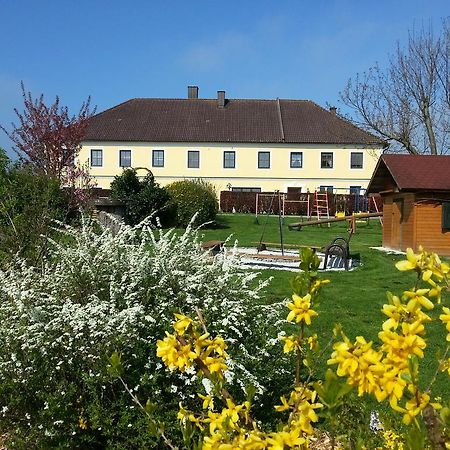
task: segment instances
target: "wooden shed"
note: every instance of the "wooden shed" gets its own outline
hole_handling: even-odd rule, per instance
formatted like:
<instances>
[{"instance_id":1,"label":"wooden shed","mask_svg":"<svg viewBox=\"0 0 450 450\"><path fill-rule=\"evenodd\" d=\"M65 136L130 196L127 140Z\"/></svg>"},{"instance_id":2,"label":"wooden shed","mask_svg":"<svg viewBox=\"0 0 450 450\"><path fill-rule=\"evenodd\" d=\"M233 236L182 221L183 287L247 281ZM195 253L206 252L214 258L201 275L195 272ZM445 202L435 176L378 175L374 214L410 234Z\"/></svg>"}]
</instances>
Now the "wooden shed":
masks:
<instances>
[{"instance_id":1,"label":"wooden shed","mask_svg":"<svg viewBox=\"0 0 450 450\"><path fill-rule=\"evenodd\" d=\"M400 250L406 250L409 246L416 251L421 244L427 251L433 251L443 256L450 256L450 156L414 155L381 155L367 190L368 194L380 194L383 201L383 246L389 248Z\"/></svg>"}]
</instances>

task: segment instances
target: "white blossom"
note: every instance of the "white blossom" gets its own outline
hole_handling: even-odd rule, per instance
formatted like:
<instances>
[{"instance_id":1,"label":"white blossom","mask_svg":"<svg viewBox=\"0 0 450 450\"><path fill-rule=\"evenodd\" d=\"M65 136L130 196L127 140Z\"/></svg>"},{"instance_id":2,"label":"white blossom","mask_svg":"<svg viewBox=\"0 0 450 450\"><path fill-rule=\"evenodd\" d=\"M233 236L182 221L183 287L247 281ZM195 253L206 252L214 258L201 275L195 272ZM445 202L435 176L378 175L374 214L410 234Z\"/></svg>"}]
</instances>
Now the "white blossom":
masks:
<instances>
[{"instance_id":1,"label":"white blossom","mask_svg":"<svg viewBox=\"0 0 450 450\"><path fill-rule=\"evenodd\" d=\"M129 359L141 354L137 349L148 348L148 362L142 370L151 376L164 369L155 352L156 341L164 336L164 329L169 329L175 310L194 317L196 308L201 308L211 335L220 334L231 347L230 354L238 351L240 364L234 364L226 374L227 382L238 383L243 388L251 382L260 392L264 388L247 366L262 357L266 351L263 345L247 348L247 343L252 343L257 329L252 323L269 323L274 320L283 304L264 306L259 303L259 294L269 281L256 281L257 272L240 270L235 247L213 257L201 249L199 232L189 227L181 236L174 231L152 230L146 223L134 228L123 226L115 236L107 228L98 232L99 225L83 218L81 227L76 229L66 226L60 231L66 238L60 241L50 240L51 252L40 267L32 267L18 257L0 273L0 376L16 384L18 391L42 390L31 393L38 398L45 398L45 393L56 388L58 381L75 367L81 367L86 376L99 380L99 389L106 390L98 370L107 355L118 349ZM194 368L186 371L184 382L189 388L186 396L195 391L196 374ZM32 382L43 370L42 361L45 361L46 384L37 386ZM206 392L212 392L207 380L202 379ZM171 385L172 392L183 391L179 386ZM57 393L63 399L67 394L62 390ZM41 409L48 409L48 403L41 403ZM153 395L157 396L162 392L156 388ZM53 425L61 425L63 421L55 420ZM1 408L4 415L8 409L6 405Z\"/></svg>"}]
</instances>

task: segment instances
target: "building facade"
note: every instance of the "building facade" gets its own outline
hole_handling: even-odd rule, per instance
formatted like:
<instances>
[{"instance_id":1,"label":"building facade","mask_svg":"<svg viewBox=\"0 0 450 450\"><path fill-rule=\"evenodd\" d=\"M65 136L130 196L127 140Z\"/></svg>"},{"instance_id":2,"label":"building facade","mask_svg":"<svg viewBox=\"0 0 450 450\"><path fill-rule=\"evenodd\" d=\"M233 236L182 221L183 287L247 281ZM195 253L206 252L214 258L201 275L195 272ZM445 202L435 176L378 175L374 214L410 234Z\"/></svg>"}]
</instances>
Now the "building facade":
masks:
<instances>
[{"instance_id":1,"label":"building facade","mask_svg":"<svg viewBox=\"0 0 450 450\"><path fill-rule=\"evenodd\" d=\"M380 140L342 119L333 111L328 111L309 101L293 100L226 100L224 91L219 91L216 100L198 98L198 89L191 86L189 99L134 99L98 114L91 119L79 157L81 162L89 164L91 173L96 179L99 187L108 188L112 180L127 167L151 170L160 185L166 185L176 180L201 178L214 184L217 190L250 191L258 192L280 190L314 191L320 188L342 193L366 188L384 145Z\"/></svg>"}]
</instances>

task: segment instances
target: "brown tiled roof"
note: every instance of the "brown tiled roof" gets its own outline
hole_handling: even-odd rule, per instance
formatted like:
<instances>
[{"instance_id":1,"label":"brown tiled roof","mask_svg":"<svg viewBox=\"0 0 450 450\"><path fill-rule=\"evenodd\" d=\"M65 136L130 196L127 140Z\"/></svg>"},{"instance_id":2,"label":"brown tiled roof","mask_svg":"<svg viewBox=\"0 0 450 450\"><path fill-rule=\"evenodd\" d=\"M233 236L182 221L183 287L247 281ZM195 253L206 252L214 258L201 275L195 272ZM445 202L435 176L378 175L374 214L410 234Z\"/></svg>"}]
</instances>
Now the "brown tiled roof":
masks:
<instances>
[{"instance_id":1,"label":"brown tiled roof","mask_svg":"<svg viewBox=\"0 0 450 450\"><path fill-rule=\"evenodd\" d=\"M218 108L217 100L203 99L132 99L96 115L91 118L84 140L97 141L188 142L281 143L344 144L383 145L382 141L327 110L310 101L302 100L274 100L255 100L235 99L227 100L225 108Z\"/></svg>"},{"instance_id":2,"label":"brown tiled roof","mask_svg":"<svg viewBox=\"0 0 450 450\"><path fill-rule=\"evenodd\" d=\"M386 154L381 156L368 187L368 193L375 193L391 189L396 187L401 191L450 191L450 156L442 155L414 155L392 154Z\"/></svg>"}]
</instances>

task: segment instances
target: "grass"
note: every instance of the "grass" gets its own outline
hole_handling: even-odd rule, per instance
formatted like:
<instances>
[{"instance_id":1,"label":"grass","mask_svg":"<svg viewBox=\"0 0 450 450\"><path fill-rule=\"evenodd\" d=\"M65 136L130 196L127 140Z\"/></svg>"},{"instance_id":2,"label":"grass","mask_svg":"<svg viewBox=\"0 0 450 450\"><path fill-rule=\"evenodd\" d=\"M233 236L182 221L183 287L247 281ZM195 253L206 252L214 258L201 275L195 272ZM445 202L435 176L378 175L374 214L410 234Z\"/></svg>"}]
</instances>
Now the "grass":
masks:
<instances>
[{"instance_id":1,"label":"grass","mask_svg":"<svg viewBox=\"0 0 450 450\"><path fill-rule=\"evenodd\" d=\"M380 311L386 301L386 290L398 295L413 286L416 280L414 273L397 271L394 264L405 257L398 255L391 255L369 248L381 245L381 225L378 220L372 220L367 224L358 224L357 232L352 237L350 243L350 254L360 259L361 265L351 272L325 272L322 276L331 280L331 283L323 288L320 304L317 309L320 317L313 323L322 345L330 340L335 323L340 323L348 336L352 339L359 335L378 342L377 335L386 317ZM232 234L232 242L237 238L239 246L255 246L255 241L280 242L280 234L278 217L270 216L266 225L266 216L260 217L257 224L253 215L237 214L223 214L218 216L217 225L212 229L204 229L203 234L204 240L218 239L223 241ZM294 217L287 217L282 227L284 243L324 246L337 236L347 236L347 222L332 223L330 227L307 226L300 231L289 231L287 224L299 221ZM432 379L437 367L436 353L445 347L445 327L438 321L428 326L426 357L421 364L422 380L425 386ZM271 283L267 290L265 299L267 303L277 302L291 295L290 281L293 276L293 272L274 270L262 270L260 277L272 277ZM438 379L433 390L435 394L449 398L450 388L446 374L442 374ZM330 355L331 349L319 363L325 370L325 359ZM438 318L440 307L430 313L433 318Z\"/></svg>"}]
</instances>

